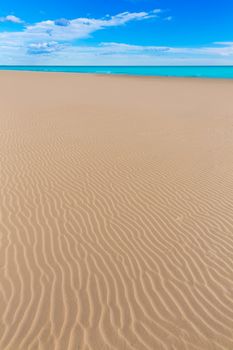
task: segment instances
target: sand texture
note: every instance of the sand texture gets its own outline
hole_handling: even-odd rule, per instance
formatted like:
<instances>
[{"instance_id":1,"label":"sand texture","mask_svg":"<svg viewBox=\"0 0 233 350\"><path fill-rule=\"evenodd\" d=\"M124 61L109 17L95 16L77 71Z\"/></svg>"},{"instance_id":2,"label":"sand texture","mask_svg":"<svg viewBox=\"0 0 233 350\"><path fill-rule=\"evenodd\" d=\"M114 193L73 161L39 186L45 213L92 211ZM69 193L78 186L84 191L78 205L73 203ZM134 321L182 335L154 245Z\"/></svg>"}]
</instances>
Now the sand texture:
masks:
<instances>
[{"instance_id":1,"label":"sand texture","mask_svg":"<svg viewBox=\"0 0 233 350\"><path fill-rule=\"evenodd\" d=\"M102 76L47 73L0 72L0 308L0 350L217 350L233 350L233 82L221 80L170 79Z\"/></svg>"}]
</instances>

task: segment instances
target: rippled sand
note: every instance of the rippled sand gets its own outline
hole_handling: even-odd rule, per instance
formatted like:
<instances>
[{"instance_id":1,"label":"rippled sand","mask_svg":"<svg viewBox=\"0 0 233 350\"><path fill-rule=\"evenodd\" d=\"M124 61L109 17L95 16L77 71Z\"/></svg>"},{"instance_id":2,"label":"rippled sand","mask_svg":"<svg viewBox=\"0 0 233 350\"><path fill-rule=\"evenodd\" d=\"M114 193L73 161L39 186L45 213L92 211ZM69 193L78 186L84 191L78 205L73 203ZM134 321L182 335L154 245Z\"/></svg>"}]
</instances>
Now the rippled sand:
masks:
<instances>
[{"instance_id":1,"label":"rippled sand","mask_svg":"<svg viewBox=\"0 0 233 350\"><path fill-rule=\"evenodd\" d=\"M42 349L47 350L158 350L233 349L233 81L139 78L43 73L0 72L0 199L1 209L0 230L1 234L0 257L0 350Z\"/></svg>"}]
</instances>

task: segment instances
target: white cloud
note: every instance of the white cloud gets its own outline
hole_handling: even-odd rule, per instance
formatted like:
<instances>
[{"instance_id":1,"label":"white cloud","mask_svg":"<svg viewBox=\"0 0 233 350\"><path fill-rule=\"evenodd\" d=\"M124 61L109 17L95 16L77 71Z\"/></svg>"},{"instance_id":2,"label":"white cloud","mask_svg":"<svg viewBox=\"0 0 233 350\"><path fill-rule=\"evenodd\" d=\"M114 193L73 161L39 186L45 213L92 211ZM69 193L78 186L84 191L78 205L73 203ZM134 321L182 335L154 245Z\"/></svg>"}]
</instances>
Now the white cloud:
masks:
<instances>
[{"instance_id":1,"label":"white cloud","mask_svg":"<svg viewBox=\"0 0 233 350\"><path fill-rule=\"evenodd\" d=\"M28 45L27 51L29 54L40 55L50 54L53 52L55 52L63 48L64 47L57 42L53 41L50 42L34 43Z\"/></svg>"},{"instance_id":2,"label":"white cloud","mask_svg":"<svg viewBox=\"0 0 233 350\"><path fill-rule=\"evenodd\" d=\"M151 11L153 12L151 13L158 14L162 12L162 10L160 9L155 9Z\"/></svg>"},{"instance_id":3,"label":"white cloud","mask_svg":"<svg viewBox=\"0 0 233 350\"><path fill-rule=\"evenodd\" d=\"M211 46L191 48L181 47L157 46L150 46L130 45L122 43L113 43L102 43L100 46L104 47L106 51L111 52L125 53L130 54L128 53L134 54L143 52L144 54L148 54L152 55L157 54L178 55L182 55L180 54L191 56L202 56L200 55L209 56L213 55L218 56L233 56L233 42L225 42L215 43Z\"/></svg>"},{"instance_id":4,"label":"white cloud","mask_svg":"<svg viewBox=\"0 0 233 350\"><path fill-rule=\"evenodd\" d=\"M0 22L8 22L15 23L19 24L24 22L20 19L20 18L13 15L8 15L5 17L0 17Z\"/></svg>"},{"instance_id":5,"label":"white cloud","mask_svg":"<svg viewBox=\"0 0 233 350\"><path fill-rule=\"evenodd\" d=\"M174 18L171 16L167 16L169 17L165 17L164 20L169 21L170 21Z\"/></svg>"}]
</instances>

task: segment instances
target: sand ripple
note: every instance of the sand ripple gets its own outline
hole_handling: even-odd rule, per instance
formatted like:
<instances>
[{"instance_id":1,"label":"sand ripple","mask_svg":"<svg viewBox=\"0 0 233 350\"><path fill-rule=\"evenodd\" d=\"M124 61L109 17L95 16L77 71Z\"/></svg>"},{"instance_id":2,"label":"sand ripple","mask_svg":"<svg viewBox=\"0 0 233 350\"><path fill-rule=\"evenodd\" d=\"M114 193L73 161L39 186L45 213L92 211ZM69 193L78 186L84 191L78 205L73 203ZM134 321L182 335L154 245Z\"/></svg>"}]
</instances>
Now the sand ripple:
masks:
<instances>
[{"instance_id":1,"label":"sand ripple","mask_svg":"<svg viewBox=\"0 0 233 350\"><path fill-rule=\"evenodd\" d=\"M0 350L42 349L47 350L113 350L158 350L233 349L233 157L233 107L232 102L233 84L229 82L192 81L99 77L81 77L69 75L22 73L0 73L0 108L1 213L0 226L1 237L0 254Z\"/></svg>"}]
</instances>

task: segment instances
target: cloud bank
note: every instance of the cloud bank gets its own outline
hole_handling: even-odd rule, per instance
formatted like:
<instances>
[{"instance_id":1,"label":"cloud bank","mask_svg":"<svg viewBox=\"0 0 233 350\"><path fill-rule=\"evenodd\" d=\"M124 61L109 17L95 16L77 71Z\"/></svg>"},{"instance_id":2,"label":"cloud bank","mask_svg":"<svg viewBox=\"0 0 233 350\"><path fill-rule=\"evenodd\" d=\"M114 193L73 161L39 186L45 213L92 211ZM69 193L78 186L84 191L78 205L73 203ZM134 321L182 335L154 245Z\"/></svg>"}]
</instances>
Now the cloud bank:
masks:
<instances>
[{"instance_id":1,"label":"cloud bank","mask_svg":"<svg viewBox=\"0 0 233 350\"><path fill-rule=\"evenodd\" d=\"M0 32L0 45L17 46L25 46L40 42L41 43L56 41L61 42L71 42L79 39L88 38L93 33L97 31L107 29L105 28L121 26L133 21L140 21L158 17L159 10L154 10L150 12L133 12L135 13L125 12L112 16L108 16L102 19L86 18L78 18L70 20L64 18L55 20L48 20L29 25L25 25L24 29L20 31ZM7 16L1 19L2 22L8 21L16 23L23 23L18 17L12 16Z\"/></svg>"},{"instance_id":2,"label":"cloud bank","mask_svg":"<svg viewBox=\"0 0 233 350\"><path fill-rule=\"evenodd\" d=\"M16 64L86 65L98 64L109 65L135 65L140 64L144 65L163 64L233 64L233 42L216 42L206 46L189 48L182 47L130 45L126 43L106 42L98 44L94 46L79 46L78 40L88 38L98 31L114 27L124 26L133 21L145 21L154 18L160 17L165 20L172 21L172 16L166 17L162 18L163 11L155 8L152 12L125 12L112 16L107 16L101 19L89 18L80 18L70 19L62 18L54 20L47 20L32 24L27 24L17 17L12 15L0 18L0 22L10 22L22 25L19 31L0 31L0 64Z\"/></svg>"}]
</instances>

